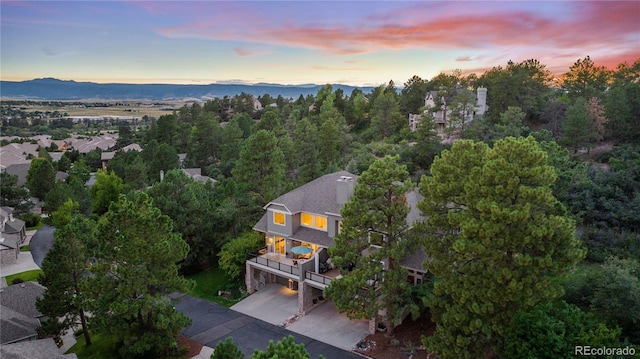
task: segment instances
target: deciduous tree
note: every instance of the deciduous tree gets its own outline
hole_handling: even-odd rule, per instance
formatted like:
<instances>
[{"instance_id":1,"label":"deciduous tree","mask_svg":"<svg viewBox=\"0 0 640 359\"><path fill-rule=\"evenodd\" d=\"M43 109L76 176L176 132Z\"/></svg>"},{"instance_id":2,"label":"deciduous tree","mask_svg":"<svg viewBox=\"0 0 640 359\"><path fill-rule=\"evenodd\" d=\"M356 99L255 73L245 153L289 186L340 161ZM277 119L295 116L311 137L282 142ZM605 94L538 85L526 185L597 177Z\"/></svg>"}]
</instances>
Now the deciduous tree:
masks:
<instances>
[{"instance_id":1,"label":"deciduous tree","mask_svg":"<svg viewBox=\"0 0 640 359\"><path fill-rule=\"evenodd\" d=\"M123 189L123 182L121 178L116 175L113 171L109 172L103 170L99 170L96 174L96 181L90 190L93 206L93 210L96 214L101 215L107 212L111 203L117 200Z\"/></svg>"},{"instance_id":2,"label":"deciduous tree","mask_svg":"<svg viewBox=\"0 0 640 359\"><path fill-rule=\"evenodd\" d=\"M247 256L249 252L255 253L264 243L264 237L256 233L258 232L247 232L239 237L232 239L223 245L219 255L219 262L220 268L224 270L230 277L236 280L242 279L245 273Z\"/></svg>"},{"instance_id":3,"label":"deciduous tree","mask_svg":"<svg viewBox=\"0 0 640 359\"><path fill-rule=\"evenodd\" d=\"M430 176L423 176L420 185L420 193L425 197L418 205L427 220L418 226L423 236L423 245L430 258L425 265L436 278L432 294L426 298L437 326L435 334L423 341L429 350L437 352L441 358L479 358L488 348L499 348L507 336L511 319L518 310L528 308L561 294L561 288L552 278L575 265L586 254L574 236L575 225L552 194L551 187L556 177L553 167L547 165L547 154L541 150L533 137L515 139L511 137L497 141L492 149L485 144L466 140L457 141L434 160Z\"/></svg>"}]
</instances>

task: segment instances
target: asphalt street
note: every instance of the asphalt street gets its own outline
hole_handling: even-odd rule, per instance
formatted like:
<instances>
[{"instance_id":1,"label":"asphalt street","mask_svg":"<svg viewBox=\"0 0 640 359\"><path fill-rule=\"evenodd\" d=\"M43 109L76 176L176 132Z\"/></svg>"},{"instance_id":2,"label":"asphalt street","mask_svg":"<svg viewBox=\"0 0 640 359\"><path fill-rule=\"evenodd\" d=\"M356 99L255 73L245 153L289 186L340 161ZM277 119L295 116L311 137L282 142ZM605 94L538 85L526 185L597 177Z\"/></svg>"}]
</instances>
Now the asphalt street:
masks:
<instances>
[{"instance_id":1,"label":"asphalt street","mask_svg":"<svg viewBox=\"0 0 640 359\"><path fill-rule=\"evenodd\" d=\"M55 227L44 225L33 235L30 241L29 248L34 261L38 267L42 267L42 262L47 253L53 245L54 239L54 235Z\"/></svg>"}]
</instances>

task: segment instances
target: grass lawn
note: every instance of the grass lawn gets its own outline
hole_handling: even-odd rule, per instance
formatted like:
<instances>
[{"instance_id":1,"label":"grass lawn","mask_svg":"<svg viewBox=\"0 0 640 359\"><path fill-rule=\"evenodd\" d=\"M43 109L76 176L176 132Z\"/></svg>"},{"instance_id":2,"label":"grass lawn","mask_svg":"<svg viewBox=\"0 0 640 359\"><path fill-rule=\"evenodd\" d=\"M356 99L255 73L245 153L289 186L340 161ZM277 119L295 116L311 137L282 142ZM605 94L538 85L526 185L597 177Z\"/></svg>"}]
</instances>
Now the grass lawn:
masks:
<instances>
[{"instance_id":1,"label":"grass lawn","mask_svg":"<svg viewBox=\"0 0 640 359\"><path fill-rule=\"evenodd\" d=\"M13 279L18 278L22 279L24 281L29 282L29 281L33 282L37 282L38 277L41 272L42 274L42 270L38 269L36 270L32 270L14 274L12 275L6 276L5 279L8 285L12 285Z\"/></svg>"},{"instance_id":2,"label":"grass lawn","mask_svg":"<svg viewBox=\"0 0 640 359\"><path fill-rule=\"evenodd\" d=\"M235 304L245 297L241 295L239 290L241 283L236 284L232 282L230 277L220 268L214 268L186 277L194 281L195 281L195 286L189 293L190 295L217 303L227 307L229 307ZM231 291L233 299L227 299L218 295L218 291L221 290Z\"/></svg>"},{"instance_id":3,"label":"grass lawn","mask_svg":"<svg viewBox=\"0 0 640 359\"><path fill-rule=\"evenodd\" d=\"M30 247L29 245L25 245L21 247L20 246L20 251L23 252L28 252L30 251Z\"/></svg>"},{"instance_id":4,"label":"grass lawn","mask_svg":"<svg viewBox=\"0 0 640 359\"><path fill-rule=\"evenodd\" d=\"M28 231L33 230L37 230L41 228L44 224L43 220L40 220L36 226L31 227L27 227L26 230Z\"/></svg>"},{"instance_id":5,"label":"grass lawn","mask_svg":"<svg viewBox=\"0 0 640 359\"><path fill-rule=\"evenodd\" d=\"M116 338L98 334L91 334L92 345L87 347L85 344L84 336L79 336L75 345L72 346L67 352L67 354L71 353L75 353L79 359L119 359L120 357L115 348Z\"/></svg>"}]
</instances>

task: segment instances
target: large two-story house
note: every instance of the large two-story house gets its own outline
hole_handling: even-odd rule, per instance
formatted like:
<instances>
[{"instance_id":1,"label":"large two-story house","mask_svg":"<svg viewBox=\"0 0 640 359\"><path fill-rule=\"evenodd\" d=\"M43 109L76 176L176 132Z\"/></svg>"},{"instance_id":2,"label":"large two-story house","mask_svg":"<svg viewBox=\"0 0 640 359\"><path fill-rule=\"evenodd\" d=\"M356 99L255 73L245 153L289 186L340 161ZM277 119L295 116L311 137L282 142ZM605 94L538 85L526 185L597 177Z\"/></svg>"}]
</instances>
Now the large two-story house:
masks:
<instances>
[{"instance_id":1,"label":"large two-story house","mask_svg":"<svg viewBox=\"0 0 640 359\"><path fill-rule=\"evenodd\" d=\"M298 313L303 315L313 308L315 303L323 298L323 291L333 279L340 276L340 271L331 264L327 249L334 244L333 238L341 231L341 209L353 193L358 177L344 170L322 176L271 201L264 208L266 212L253 229L265 234L265 245L260 252L250 256L246 263L246 285L249 293L259 290L268 283L278 283L298 291ZM420 251L404 259L401 264L410 271L407 280L413 283L421 283L425 270L421 267L425 255ZM407 221L412 222L419 217L416 205L419 195L415 191L407 194L407 201L411 208Z\"/></svg>"},{"instance_id":2,"label":"large two-story house","mask_svg":"<svg viewBox=\"0 0 640 359\"><path fill-rule=\"evenodd\" d=\"M450 104L454 101L454 97L440 97L440 106L436 106L436 101L439 95L437 91L430 91L426 93L424 102L425 104L425 108L424 112L431 111L433 115L437 133L441 135L445 133L445 129L449 126L451 126L451 111ZM488 109L487 102L487 88L481 87L477 87L475 103L473 110L465 114L464 122L467 123L471 122L476 115L483 115ZM422 114L409 114L409 125L411 130L415 132ZM462 91L462 87L457 87L456 92Z\"/></svg>"}]
</instances>

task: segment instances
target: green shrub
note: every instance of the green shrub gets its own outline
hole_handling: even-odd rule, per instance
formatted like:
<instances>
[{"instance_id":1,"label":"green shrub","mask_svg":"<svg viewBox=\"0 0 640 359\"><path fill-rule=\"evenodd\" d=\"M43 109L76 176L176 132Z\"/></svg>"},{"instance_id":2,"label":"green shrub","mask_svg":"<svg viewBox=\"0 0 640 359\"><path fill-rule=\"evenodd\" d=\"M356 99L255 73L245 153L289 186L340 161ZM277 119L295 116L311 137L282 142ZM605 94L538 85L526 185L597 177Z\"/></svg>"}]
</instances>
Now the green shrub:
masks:
<instances>
[{"instance_id":1,"label":"green shrub","mask_svg":"<svg viewBox=\"0 0 640 359\"><path fill-rule=\"evenodd\" d=\"M226 272L229 276L235 280L241 279L244 276L246 268L247 252L256 252L260 247L264 245L264 237L257 232L248 232L239 237L232 240L223 245L219 254L219 265L222 270Z\"/></svg>"},{"instance_id":2,"label":"green shrub","mask_svg":"<svg viewBox=\"0 0 640 359\"><path fill-rule=\"evenodd\" d=\"M541 304L527 311L521 310L513 317L512 326L503 342L501 357L510 358L532 359L545 358L570 359L575 358L574 351L575 346L586 345L593 347L599 347L603 346L614 347L622 345L619 341L620 329L608 327L597 319L593 314L583 311L577 306L563 302L556 304L547 303Z\"/></svg>"},{"instance_id":3,"label":"green shrub","mask_svg":"<svg viewBox=\"0 0 640 359\"><path fill-rule=\"evenodd\" d=\"M237 345L235 343L232 338L228 338L224 341L218 343L214 349L214 353L210 357L210 359L244 359L244 355Z\"/></svg>"}]
</instances>

